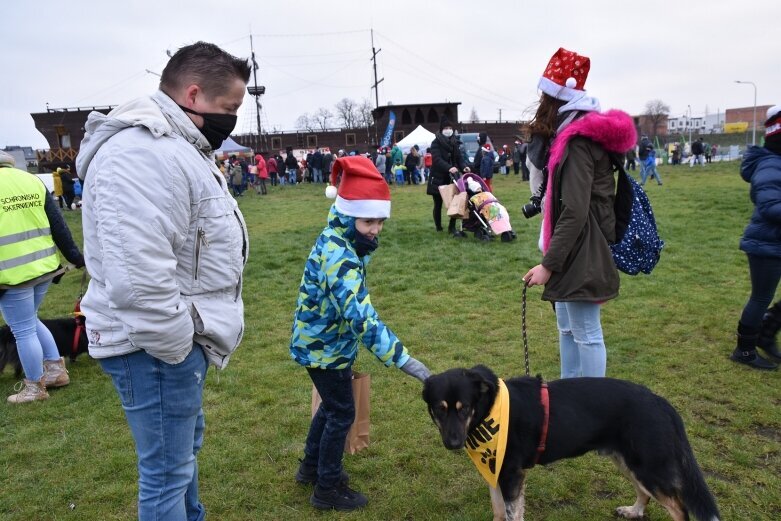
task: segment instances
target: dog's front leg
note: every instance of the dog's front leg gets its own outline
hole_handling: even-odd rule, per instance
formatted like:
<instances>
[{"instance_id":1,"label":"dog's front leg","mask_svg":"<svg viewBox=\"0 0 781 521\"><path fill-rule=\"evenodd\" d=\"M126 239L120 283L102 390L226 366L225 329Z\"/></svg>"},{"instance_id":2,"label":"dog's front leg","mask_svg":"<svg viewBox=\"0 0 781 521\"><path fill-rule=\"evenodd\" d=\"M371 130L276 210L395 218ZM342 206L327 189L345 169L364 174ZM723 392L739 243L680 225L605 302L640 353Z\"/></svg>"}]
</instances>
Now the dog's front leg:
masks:
<instances>
[{"instance_id":1,"label":"dog's front leg","mask_svg":"<svg viewBox=\"0 0 781 521\"><path fill-rule=\"evenodd\" d=\"M506 517L505 504L501 492L498 488L491 487L489 486L493 515L493 521L506 521Z\"/></svg>"},{"instance_id":2,"label":"dog's front leg","mask_svg":"<svg viewBox=\"0 0 781 521\"><path fill-rule=\"evenodd\" d=\"M514 478L510 483L506 483L502 488L502 495L505 507L505 515L506 521L523 521L525 512L525 472L521 471L519 475Z\"/></svg>"}]
</instances>

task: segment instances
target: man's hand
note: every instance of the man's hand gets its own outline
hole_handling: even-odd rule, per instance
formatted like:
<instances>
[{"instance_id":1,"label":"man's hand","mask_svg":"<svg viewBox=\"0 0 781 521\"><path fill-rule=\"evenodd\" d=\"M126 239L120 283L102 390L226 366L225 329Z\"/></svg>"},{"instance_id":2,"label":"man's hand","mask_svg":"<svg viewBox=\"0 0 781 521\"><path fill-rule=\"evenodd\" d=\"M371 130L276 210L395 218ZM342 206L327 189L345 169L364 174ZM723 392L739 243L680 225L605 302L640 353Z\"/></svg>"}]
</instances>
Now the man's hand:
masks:
<instances>
[{"instance_id":1,"label":"man's hand","mask_svg":"<svg viewBox=\"0 0 781 521\"><path fill-rule=\"evenodd\" d=\"M523 278L523 280L528 286L543 285L547 283L553 273L541 264L540 264L532 268L531 268Z\"/></svg>"},{"instance_id":2,"label":"man's hand","mask_svg":"<svg viewBox=\"0 0 781 521\"><path fill-rule=\"evenodd\" d=\"M458 173L458 169L456 167L452 167L449 169L449 173L453 174L457 174Z\"/></svg>"}]
</instances>

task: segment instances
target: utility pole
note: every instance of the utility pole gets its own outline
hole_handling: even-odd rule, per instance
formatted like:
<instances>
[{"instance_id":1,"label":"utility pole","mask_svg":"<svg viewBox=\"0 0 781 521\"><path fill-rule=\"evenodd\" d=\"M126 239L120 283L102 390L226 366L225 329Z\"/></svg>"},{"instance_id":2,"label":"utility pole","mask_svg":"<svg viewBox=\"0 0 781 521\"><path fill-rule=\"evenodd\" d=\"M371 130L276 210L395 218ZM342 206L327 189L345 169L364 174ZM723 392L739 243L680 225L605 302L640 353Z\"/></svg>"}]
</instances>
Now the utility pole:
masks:
<instances>
[{"instance_id":1,"label":"utility pole","mask_svg":"<svg viewBox=\"0 0 781 521\"><path fill-rule=\"evenodd\" d=\"M373 29L371 29L372 56L374 76L374 83L372 87L375 92L375 108L379 108L378 93L378 84L384 80L384 78L377 80L377 63L376 58L377 54L382 50L380 49L375 50L373 38Z\"/></svg>"},{"instance_id":2,"label":"utility pole","mask_svg":"<svg viewBox=\"0 0 781 521\"><path fill-rule=\"evenodd\" d=\"M502 121L502 108L499 108L498 111L499 115L499 119L498 122L501 123Z\"/></svg>"},{"instance_id":3,"label":"utility pole","mask_svg":"<svg viewBox=\"0 0 781 521\"><path fill-rule=\"evenodd\" d=\"M259 67L255 58L254 48L252 35L250 31L251 54L254 82L254 86L247 89L249 94L255 97L257 125L257 139L258 149L262 148L265 151L267 147L261 132L261 121L260 114L261 106L259 97L265 93L265 86L258 86L257 81L257 71ZM256 149L256 153L261 151Z\"/></svg>"},{"instance_id":4,"label":"utility pole","mask_svg":"<svg viewBox=\"0 0 781 521\"><path fill-rule=\"evenodd\" d=\"M374 45L373 36L373 27L371 31L372 57L374 77L374 83L372 87L375 92L375 109L379 108L378 87L380 82L384 81L384 78L378 80L377 73L377 62L376 58L377 54L382 50L380 49L375 49ZM375 123L375 142L379 143L377 126ZM369 130L367 126L367 139L369 134Z\"/></svg>"}]
</instances>

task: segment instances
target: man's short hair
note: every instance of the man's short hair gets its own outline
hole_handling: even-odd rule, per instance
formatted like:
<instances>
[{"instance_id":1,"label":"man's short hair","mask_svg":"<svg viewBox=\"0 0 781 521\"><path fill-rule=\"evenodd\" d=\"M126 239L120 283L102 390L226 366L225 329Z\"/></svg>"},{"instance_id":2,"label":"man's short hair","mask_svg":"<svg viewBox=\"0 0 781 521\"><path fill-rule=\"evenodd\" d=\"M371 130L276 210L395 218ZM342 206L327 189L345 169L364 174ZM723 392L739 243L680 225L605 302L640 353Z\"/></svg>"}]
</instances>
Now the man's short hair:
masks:
<instances>
[{"instance_id":1,"label":"man's short hair","mask_svg":"<svg viewBox=\"0 0 781 521\"><path fill-rule=\"evenodd\" d=\"M204 42L198 42L179 49L171 58L162 72L159 88L170 96L176 91L195 83L200 86L208 97L213 98L224 93L230 83L228 80L233 77L238 78L247 83L252 69L248 60L235 57L213 44Z\"/></svg>"}]
</instances>

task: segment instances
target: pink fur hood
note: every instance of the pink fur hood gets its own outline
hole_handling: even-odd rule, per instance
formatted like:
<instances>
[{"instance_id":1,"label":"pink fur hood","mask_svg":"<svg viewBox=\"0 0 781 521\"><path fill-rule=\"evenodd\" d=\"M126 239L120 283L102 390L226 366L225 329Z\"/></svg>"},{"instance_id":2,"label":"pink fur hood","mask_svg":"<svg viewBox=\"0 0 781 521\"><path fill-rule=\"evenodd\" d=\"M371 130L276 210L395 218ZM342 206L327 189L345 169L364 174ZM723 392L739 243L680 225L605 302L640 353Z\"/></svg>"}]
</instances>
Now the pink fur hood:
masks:
<instances>
[{"instance_id":1,"label":"pink fur hood","mask_svg":"<svg viewBox=\"0 0 781 521\"><path fill-rule=\"evenodd\" d=\"M554 193L554 178L556 169L563 156L569 141L576 136L583 136L597 143L609 152L622 154L634 147L637 141L637 135L633 120L627 113L619 110L610 110L604 113L592 112L568 125L555 139L551 147L550 158L548 164L548 182L545 197L546 201L551 201ZM553 204L545 204L545 208L543 224L543 253L547 252L553 230L552 213Z\"/></svg>"}]
</instances>

